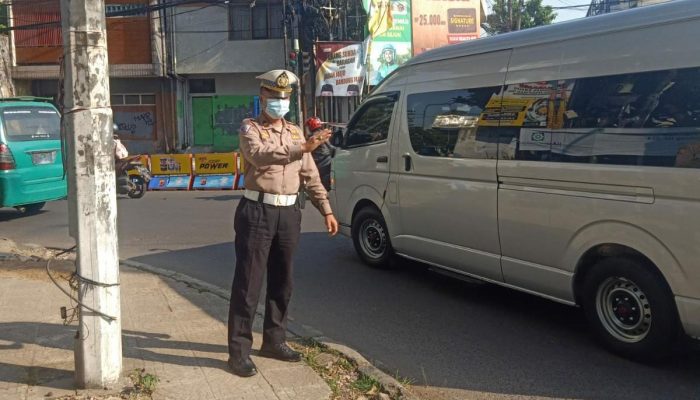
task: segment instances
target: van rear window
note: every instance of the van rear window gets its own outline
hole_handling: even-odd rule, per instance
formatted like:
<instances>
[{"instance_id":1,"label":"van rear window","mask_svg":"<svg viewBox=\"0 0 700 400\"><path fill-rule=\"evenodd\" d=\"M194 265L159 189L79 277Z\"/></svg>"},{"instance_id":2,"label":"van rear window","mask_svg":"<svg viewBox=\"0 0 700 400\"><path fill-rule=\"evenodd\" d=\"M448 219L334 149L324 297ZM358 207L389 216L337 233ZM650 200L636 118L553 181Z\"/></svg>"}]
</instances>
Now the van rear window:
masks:
<instances>
[{"instance_id":1,"label":"van rear window","mask_svg":"<svg viewBox=\"0 0 700 400\"><path fill-rule=\"evenodd\" d=\"M50 108L44 107L8 107L2 109L1 113L6 139L9 141L25 141L40 140L59 139L61 126L60 119L58 112Z\"/></svg>"}]
</instances>

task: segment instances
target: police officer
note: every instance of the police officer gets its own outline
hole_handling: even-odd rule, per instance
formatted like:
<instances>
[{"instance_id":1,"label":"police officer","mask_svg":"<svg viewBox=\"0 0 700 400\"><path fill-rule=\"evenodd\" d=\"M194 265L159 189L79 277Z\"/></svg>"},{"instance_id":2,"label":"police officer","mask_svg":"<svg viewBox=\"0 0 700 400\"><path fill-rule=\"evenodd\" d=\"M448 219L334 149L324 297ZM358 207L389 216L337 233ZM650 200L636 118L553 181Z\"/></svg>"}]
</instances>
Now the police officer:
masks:
<instances>
[{"instance_id":1,"label":"police officer","mask_svg":"<svg viewBox=\"0 0 700 400\"><path fill-rule=\"evenodd\" d=\"M311 201L324 217L328 233L334 236L338 231L338 224L331 210L326 191L321 183L311 152L330 138L330 130L306 139L301 128L290 123L282 118L289 112L291 87L297 80L294 74L285 70L273 70L257 77L261 81L260 98L262 112L259 118L243 120L240 130L240 153L246 162L244 196L237 208L234 221L235 233L236 266L232 288L228 322L229 367L238 376L253 376L258 372L250 357L252 342L252 327L264 275L267 271L267 290L261 356L292 362L299 361L302 357L287 345L285 338L288 306L292 290L292 258L300 236L301 212L297 196L302 182Z\"/></svg>"}]
</instances>

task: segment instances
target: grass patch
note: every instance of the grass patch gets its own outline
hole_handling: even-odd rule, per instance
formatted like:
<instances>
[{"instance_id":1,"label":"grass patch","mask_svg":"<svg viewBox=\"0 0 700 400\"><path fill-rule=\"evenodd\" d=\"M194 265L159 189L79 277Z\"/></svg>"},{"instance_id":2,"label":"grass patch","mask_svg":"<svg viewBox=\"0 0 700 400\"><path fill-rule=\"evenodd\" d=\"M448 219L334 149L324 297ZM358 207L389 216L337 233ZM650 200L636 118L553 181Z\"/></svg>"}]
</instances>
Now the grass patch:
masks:
<instances>
[{"instance_id":1,"label":"grass patch","mask_svg":"<svg viewBox=\"0 0 700 400\"><path fill-rule=\"evenodd\" d=\"M331 400L355 400L359 398L370 400L385 398L389 394L376 379L359 372L357 366L354 361L346 357L341 353L329 348L322 343L312 338L303 338L289 344L296 350L302 353L304 361L325 380L332 392ZM388 397L396 400L396 397Z\"/></svg>"},{"instance_id":2,"label":"grass patch","mask_svg":"<svg viewBox=\"0 0 700 400\"><path fill-rule=\"evenodd\" d=\"M363 374L360 374L356 381L352 385L362 393L368 393L372 392L381 387L378 381L371 377Z\"/></svg>"},{"instance_id":3,"label":"grass patch","mask_svg":"<svg viewBox=\"0 0 700 400\"><path fill-rule=\"evenodd\" d=\"M415 380L411 378L400 376L397 370L393 377L402 385L407 386L413 385L415 382Z\"/></svg>"}]
</instances>

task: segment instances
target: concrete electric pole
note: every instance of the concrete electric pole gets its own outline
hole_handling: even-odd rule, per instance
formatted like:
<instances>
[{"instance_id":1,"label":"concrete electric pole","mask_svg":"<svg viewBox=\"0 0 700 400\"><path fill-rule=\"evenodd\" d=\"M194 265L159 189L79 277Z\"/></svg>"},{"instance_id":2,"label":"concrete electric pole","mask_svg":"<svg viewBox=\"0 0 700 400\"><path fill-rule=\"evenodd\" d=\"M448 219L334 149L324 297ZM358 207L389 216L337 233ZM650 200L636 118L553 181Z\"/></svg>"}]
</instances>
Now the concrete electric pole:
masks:
<instances>
[{"instance_id":1,"label":"concrete electric pole","mask_svg":"<svg viewBox=\"0 0 700 400\"><path fill-rule=\"evenodd\" d=\"M110 106L109 71L104 0L61 0L61 7L65 66L64 125L67 141L69 188L70 234L77 242L77 268L79 276L80 321L75 351L76 383L82 388L96 388L109 387L119 382L122 366L119 271L116 215L117 217L113 142L112 135L112 112Z\"/></svg>"}]
</instances>

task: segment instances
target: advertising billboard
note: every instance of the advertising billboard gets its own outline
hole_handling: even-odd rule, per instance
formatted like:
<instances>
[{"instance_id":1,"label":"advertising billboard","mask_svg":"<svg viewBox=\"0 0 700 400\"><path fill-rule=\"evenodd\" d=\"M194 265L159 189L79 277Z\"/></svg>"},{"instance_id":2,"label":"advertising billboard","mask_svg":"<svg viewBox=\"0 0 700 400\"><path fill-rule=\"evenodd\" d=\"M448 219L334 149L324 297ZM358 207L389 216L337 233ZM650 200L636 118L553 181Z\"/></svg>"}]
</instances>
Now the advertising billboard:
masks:
<instances>
[{"instance_id":1,"label":"advertising billboard","mask_svg":"<svg viewBox=\"0 0 700 400\"><path fill-rule=\"evenodd\" d=\"M478 38L480 33L481 15L481 0L413 0L413 54L417 55L427 50Z\"/></svg>"},{"instance_id":2,"label":"advertising billboard","mask_svg":"<svg viewBox=\"0 0 700 400\"><path fill-rule=\"evenodd\" d=\"M355 96L360 96L364 85L365 69L362 60L362 43L356 42L317 42L315 51L317 71L316 78L316 96L334 96L338 97Z\"/></svg>"},{"instance_id":3,"label":"advertising billboard","mask_svg":"<svg viewBox=\"0 0 700 400\"><path fill-rule=\"evenodd\" d=\"M371 38L366 46L369 83L372 86L379 84L390 73L411 58L413 54L412 45L411 0L364 0L364 6L369 16ZM378 17L378 13L383 14ZM380 21L375 23L372 21Z\"/></svg>"}]
</instances>

